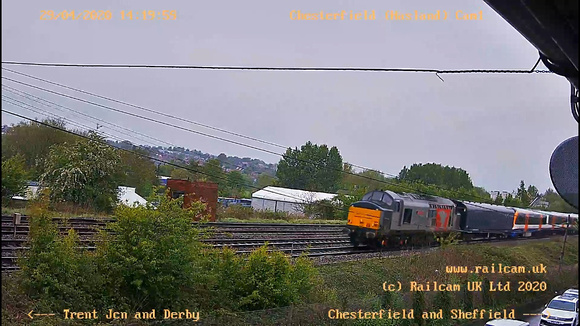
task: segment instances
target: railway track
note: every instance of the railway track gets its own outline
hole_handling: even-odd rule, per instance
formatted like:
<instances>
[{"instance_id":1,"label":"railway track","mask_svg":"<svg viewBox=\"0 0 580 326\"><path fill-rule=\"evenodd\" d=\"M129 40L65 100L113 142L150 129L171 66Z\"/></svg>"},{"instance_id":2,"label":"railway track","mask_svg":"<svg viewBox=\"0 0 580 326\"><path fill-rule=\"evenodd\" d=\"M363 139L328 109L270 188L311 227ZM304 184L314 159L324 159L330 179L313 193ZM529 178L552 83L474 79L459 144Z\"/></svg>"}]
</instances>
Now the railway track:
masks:
<instances>
[{"instance_id":1,"label":"railway track","mask_svg":"<svg viewBox=\"0 0 580 326\"><path fill-rule=\"evenodd\" d=\"M294 257L304 254L313 256L347 254L353 250L348 238L342 232L344 225L314 224L251 223L226 223L218 222L198 223L194 222L191 227L198 227L203 235L209 238L201 240L207 246L215 248L230 248L241 254L250 253L253 249L263 246L267 243L271 250L279 250ZM30 229L29 218L21 215L19 222L12 216L2 216L2 271L12 271L18 269L15 265L19 253L25 252L28 248L26 246ZM114 222L114 219L95 219L81 217L53 218L60 234L66 234L72 227L80 237L80 248L94 250L99 243L94 237L101 229L111 233L113 232L107 228L108 223ZM359 253L365 249L361 248L353 251Z\"/></svg>"},{"instance_id":2,"label":"railway track","mask_svg":"<svg viewBox=\"0 0 580 326\"><path fill-rule=\"evenodd\" d=\"M270 251L277 250L285 253L293 257L304 255L315 258L320 258L336 256L361 256L378 253L389 256L403 254L407 252L419 252L436 249L437 246L374 249L364 246L355 249L351 244L348 237L342 233L344 225L308 224L293 224L229 223L211 222L209 223L192 223L192 226L199 227L209 238L201 240L207 246L215 248L230 248L241 254L248 254L254 249L268 244ZM19 224L15 224L12 216L2 216L2 271L11 271L19 269L15 264L17 253L27 251L26 243L29 229L28 219L23 217ZM94 239L94 235L100 230L106 230L107 223L115 221L111 219L107 221L84 218L70 218L66 219L54 218L61 234L65 234L71 228L75 229L80 238L81 247L88 250L94 250L98 244L98 240ZM488 238L483 238L459 242L463 244L492 243L503 242L507 244L531 240L527 238L510 239ZM540 239L536 238L530 238L537 240L548 240L549 238Z\"/></svg>"}]
</instances>

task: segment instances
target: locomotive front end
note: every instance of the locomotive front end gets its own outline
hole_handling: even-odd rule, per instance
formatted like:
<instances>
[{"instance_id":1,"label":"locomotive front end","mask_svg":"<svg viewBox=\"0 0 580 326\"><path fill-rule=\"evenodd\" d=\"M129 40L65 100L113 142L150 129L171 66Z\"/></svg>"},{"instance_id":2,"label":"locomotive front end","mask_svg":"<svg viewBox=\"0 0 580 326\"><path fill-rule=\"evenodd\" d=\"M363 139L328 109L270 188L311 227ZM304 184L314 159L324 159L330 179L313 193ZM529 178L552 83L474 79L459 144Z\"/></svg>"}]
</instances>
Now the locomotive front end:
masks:
<instances>
[{"instance_id":1,"label":"locomotive front end","mask_svg":"<svg viewBox=\"0 0 580 326\"><path fill-rule=\"evenodd\" d=\"M356 245L360 242L360 238L372 239L376 237L377 233L380 228L380 224L382 213L380 210L359 207L351 206L349 209L347 227L349 236L351 237L351 242Z\"/></svg>"},{"instance_id":2,"label":"locomotive front end","mask_svg":"<svg viewBox=\"0 0 580 326\"><path fill-rule=\"evenodd\" d=\"M345 231L349 235L351 243L356 247L360 244L371 245L376 244L389 228L392 213L391 206L393 202L392 198L388 193L380 191L374 191L368 193L359 201L352 204L349 209L347 225Z\"/></svg>"}]
</instances>

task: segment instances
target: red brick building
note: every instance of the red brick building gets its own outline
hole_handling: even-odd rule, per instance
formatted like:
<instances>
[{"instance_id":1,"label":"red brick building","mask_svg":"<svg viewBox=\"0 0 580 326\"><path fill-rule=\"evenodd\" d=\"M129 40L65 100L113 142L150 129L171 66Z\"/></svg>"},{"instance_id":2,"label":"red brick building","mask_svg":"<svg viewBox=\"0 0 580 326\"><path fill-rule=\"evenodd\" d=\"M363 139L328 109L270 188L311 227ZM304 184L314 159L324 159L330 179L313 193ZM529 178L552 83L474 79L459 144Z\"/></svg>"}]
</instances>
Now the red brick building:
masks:
<instances>
[{"instance_id":1,"label":"red brick building","mask_svg":"<svg viewBox=\"0 0 580 326\"><path fill-rule=\"evenodd\" d=\"M167 179L167 186L170 192L170 196L173 198L178 198L184 195L184 200L183 207L185 208L190 206L193 201L201 201L206 204L206 212L210 217L210 221L215 221L216 217L218 194L218 184L207 182L192 182L187 180L171 179Z\"/></svg>"}]
</instances>

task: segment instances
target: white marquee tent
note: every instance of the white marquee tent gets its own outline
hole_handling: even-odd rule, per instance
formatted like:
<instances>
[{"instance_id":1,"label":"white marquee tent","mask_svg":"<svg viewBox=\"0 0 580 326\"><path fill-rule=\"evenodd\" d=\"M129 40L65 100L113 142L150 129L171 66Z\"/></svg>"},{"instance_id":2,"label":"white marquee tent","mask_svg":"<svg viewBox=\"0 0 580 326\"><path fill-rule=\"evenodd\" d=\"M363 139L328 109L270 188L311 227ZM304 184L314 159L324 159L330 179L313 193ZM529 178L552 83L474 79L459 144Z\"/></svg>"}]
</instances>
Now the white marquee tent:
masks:
<instances>
[{"instance_id":1,"label":"white marquee tent","mask_svg":"<svg viewBox=\"0 0 580 326\"><path fill-rule=\"evenodd\" d=\"M147 201L142 197L135 192L135 187L130 187L120 186L118 187L119 193L119 203L122 204L129 206L135 206L146 205Z\"/></svg>"},{"instance_id":2,"label":"white marquee tent","mask_svg":"<svg viewBox=\"0 0 580 326\"><path fill-rule=\"evenodd\" d=\"M318 192L313 192L301 190L276 187L268 186L252 194L252 207L256 210L268 210L276 212L286 212L296 214L303 214L302 209L304 204L311 203L322 200L331 200L338 195L336 194Z\"/></svg>"}]
</instances>

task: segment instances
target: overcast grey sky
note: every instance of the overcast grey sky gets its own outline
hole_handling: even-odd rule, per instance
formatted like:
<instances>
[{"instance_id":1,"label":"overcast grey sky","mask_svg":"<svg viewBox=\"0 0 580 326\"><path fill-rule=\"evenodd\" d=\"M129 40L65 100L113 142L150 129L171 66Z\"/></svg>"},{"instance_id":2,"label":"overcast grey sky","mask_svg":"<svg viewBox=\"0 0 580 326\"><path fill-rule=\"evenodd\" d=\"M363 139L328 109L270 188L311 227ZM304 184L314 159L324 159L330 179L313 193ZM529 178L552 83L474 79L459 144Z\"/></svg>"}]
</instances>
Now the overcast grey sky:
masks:
<instances>
[{"instance_id":1,"label":"overcast grey sky","mask_svg":"<svg viewBox=\"0 0 580 326\"><path fill-rule=\"evenodd\" d=\"M489 190L514 190L522 179L543 191L552 186L549 174L549 158L558 144L577 133L577 126L570 114L570 87L565 78L551 74L513 75L442 75L444 82L431 73L240 71L32 67L2 65L8 68L95 93L286 146L300 146L307 141L337 146L345 161L395 174L406 164L434 162L462 168L469 172L474 183ZM339 1L335 0L251 1L9 1L2 1L2 60L67 63L152 64L241 66L287 66L462 69L531 69L538 57L537 50L483 1ZM105 110L3 80L5 84L176 145L211 153L259 158L270 163L278 163L279 157ZM112 20L40 20L42 10L64 11L111 10ZM447 21L384 20L389 9L403 13L447 11ZM177 20L121 20L122 11L176 10ZM289 13L294 10L333 13L346 10L348 19L333 21L292 20ZM138 110L89 97L3 71L4 76L141 114ZM375 10L376 20L348 20L349 11ZM151 117L227 138L232 136L147 113ZM468 13L481 13L482 20L465 21L454 18L458 10ZM31 117L43 116L2 102L3 107ZM51 110L83 124L97 125L84 118ZM280 152L278 148L237 138L242 142ZM19 121L2 112L3 125ZM165 145L149 141L148 145ZM134 143L147 143L131 138Z\"/></svg>"}]
</instances>

